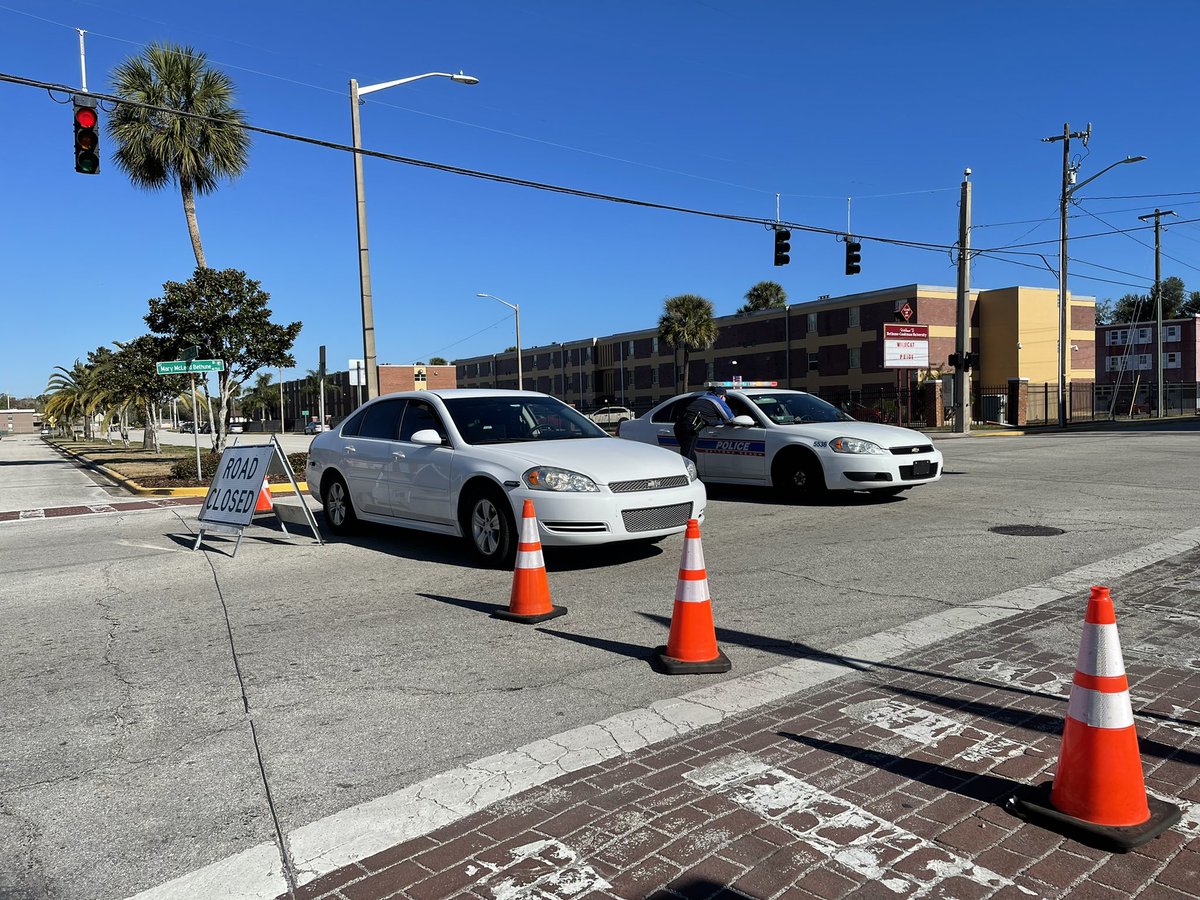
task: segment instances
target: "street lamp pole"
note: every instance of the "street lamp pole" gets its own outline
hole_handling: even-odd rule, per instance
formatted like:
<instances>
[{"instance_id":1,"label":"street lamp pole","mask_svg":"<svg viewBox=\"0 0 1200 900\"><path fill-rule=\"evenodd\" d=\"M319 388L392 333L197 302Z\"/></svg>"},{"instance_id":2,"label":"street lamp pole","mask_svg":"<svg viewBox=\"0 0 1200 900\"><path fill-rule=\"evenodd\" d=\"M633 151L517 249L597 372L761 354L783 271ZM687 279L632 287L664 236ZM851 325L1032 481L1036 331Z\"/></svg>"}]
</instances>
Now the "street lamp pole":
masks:
<instances>
[{"instance_id":1,"label":"street lamp pole","mask_svg":"<svg viewBox=\"0 0 1200 900\"><path fill-rule=\"evenodd\" d=\"M523 390L522 350L521 345L520 320L520 308L518 304L513 304L493 295L486 293L477 293L476 297L485 298L489 298L497 301L508 307L514 311L515 319L516 343L517 369L518 390Z\"/></svg>"},{"instance_id":2,"label":"street lamp pole","mask_svg":"<svg viewBox=\"0 0 1200 900\"><path fill-rule=\"evenodd\" d=\"M1058 425L1064 429L1067 424L1067 375L1070 350L1067 339L1069 311L1067 296L1068 242L1068 210L1071 199L1081 188L1118 165L1143 161L1145 156L1127 157L1111 164L1078 184L1073 183L1079 166L1071 166L1070 153L1070 141L1074 138L1082 139L1086 148L1091 132L1090 122L1085 132L1070 132L1069 123L1065 123L1062 135L1043 138L1043 142L1063 141L1063 160L1062 187L1060 197L1060 235L1058 308L1059 318L1058 355Z\"/></svg>"},{"instance_id":3,"label":"street lamp pole","mask_svg":"<svg viewBox=\"0 0 1200 900\"><path fill-rule=\"evenodd\" d=\"M359 107L363 95L429 77L445 77L455 82L470 85L478 84L479 79L472 76L467 76L460 71L456 74L432 72L368 86L360 88L356 79L349 80L350 93L355 184L364 359L367 380L368 400L379 396L379 385L375 346L375 335L369 263L365 198L364 193Z\"/></svg>"}]
</instances>

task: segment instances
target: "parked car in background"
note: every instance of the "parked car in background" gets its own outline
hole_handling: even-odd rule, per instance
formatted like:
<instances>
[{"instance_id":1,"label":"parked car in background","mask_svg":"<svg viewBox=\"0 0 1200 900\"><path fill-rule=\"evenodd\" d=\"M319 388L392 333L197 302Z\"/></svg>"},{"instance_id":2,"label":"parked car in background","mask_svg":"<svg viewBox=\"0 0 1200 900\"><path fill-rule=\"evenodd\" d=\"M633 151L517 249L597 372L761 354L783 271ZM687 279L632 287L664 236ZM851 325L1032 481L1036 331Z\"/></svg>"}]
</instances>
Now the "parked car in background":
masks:
<instances>
[{"instance_id":1,"label":"parked car in background","mask_svg":"<svg viewBox=\"0 0 1200 900\"><path fill-rule=\"evenodd\" d=\"M696 447L698 475L706 482L772 486L788 499L813 499L828 491L868 491L877 495L893 496L914 487L941 479L943 458L929 437L911 429L859 421L814 395L799 391L757 387L743 383L741 389L728 389L726 400L736 418L731 422L702 428ZM688 393L663 402L641 418L620 424L618 437L679 450L673 424L698 393Z\"/></svg>"},{"instance_id":2,"label":"parked car in background","mask_svg":"<svg viewBox=\"0 0 1200 900\"><path fill-rule=\"evenodd\" d=\"M179 433L195 433L195 425L191 422L181 422L179 425Z\"/></svg>"},{"instance_id":3,"label":"parked car in background","mask_svg":"<svg viewBox=\"0 0 1200 900\"><path fill-rule=\"evenodd\" d=\"M693 464L670 451L617 440L577 410L548 395L527 391L460 389L391 393L368 402L333 430L315 436L309 449L306 477L311 490L322 499L326 523L337 535L350 531L359 520L465 537L477 558L488 566L512 568L524 502L532 500L543 545L587 545L634 540L653 541L684 531L689 519L703 519L707 496Z\"/></svg>"},{"instance_id":4,"label":"parked car in background","mask_svg":"<svg viewBox=\"0 0 1200 900\"><path fill-rule=\"evenodd\" d=\"M597 424L604 425L616 425L636 417L632 410L624 407L616 406L602 408L594 412L587 417Z\"/></svg>"},{"instance_id":5,"label":"parked car in background","mask_svg":"<svg viewBox=\"0 0 1200 900\"><path fill-rule=\"evenodd\" d=\"M305 425L304 432L307 435L312 435L321 433L326 431L328 429L323 424L316 422L310 422Z\"/></svg>"}]
</instances>

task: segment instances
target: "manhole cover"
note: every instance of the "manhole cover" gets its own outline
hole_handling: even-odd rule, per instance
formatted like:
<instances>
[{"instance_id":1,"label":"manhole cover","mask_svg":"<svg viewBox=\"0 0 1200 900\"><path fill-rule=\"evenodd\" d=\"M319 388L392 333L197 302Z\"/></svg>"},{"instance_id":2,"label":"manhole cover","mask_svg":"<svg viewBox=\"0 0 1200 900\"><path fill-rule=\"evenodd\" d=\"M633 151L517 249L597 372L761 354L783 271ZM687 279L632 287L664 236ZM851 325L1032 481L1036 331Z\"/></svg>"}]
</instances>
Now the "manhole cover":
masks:
<instances>
[{"instance_id":1,"label":"manhole cover","mask_svg":"<svg viewBox=\"0 0 1200 900\"><path fill-rule=\"evenodd\" d=\"M1054 536L1064 534L1066 530L1049 526L1027 525L1005 525L992 527L989 531L999 534L1014 536Z\"/></svg>"}]
</instances>

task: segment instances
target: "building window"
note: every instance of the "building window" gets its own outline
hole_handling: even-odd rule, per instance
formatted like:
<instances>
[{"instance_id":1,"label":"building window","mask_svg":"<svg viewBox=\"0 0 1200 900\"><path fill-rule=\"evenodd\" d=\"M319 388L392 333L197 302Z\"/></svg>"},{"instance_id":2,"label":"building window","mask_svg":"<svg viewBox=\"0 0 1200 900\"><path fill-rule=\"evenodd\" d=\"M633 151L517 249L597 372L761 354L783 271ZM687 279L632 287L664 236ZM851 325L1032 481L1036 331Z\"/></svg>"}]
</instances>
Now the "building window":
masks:
<instances>
[{"instance_id":1,"label":"building window","mask_svg":"<svg viewBox=\"0 0 1200 900\"><path fill-rule=\"evenodd\" d=\"M626 356L628 358L632 358L635 353L634 341L632 340L627 341Z\"/></svg>"},{"instance_id":2,"label":"building window","mask_svg":"<svg viewBox=\"0 0 1200 900\"><path fill-rule=\"evenodd\" d=\"M1182 354L1178 352L1164 353L1164 368L1181 368L1181 364Z\"/></svg>"},{"instance_id":3,"label":"building window","mask_svg":"<svg viewBox=\"0 0 1200 900\"><path fill-rule=\"evenodd\" d=\"M1137 343L1141 344L1150 343L1152 339L1151 328L1147 327L1142 327L1137 329Z\"/></svg>"},{"instance_id":4,"label":"building window","mask_svg":"<svg viewBox=\"0 0 1200 900\"><path fill-rule=\"evenodd\" d=\"M1179 342L1181 339L1181 328L1177 325L1171 325L1164 328L1164 342Z\"/></svg>"},{"instance_id":5,"label":"building window","mask_svg":"<svg viewBox=\"0 0 1200 900\"><path fill-rule=\"evenodd\" d=\"M651 366L650 373L650 382L652 387L657 387L659 383L659 372L657 366Z\"/></svg>"},{"instance_id":6,"label":"building window","mask_svg":"<svg viewBox=\"0 0 1200 900\"><path fill-rule=\"evenodd\" d=\"M808 355L808 372L818 372L819 370L818 353L810 352Z\"/></svg>"},{"instance_id":7,"label":"building window","mask_svg":"<svg viewBox=\"0 0 1200 900\"><path fill-rule=\"evenodd\" d=\"M849 367L855 369L861 368L861 347L849 347Z\"/></svg>"},{"instance_id":8,"label":"building window","mask_svg":"<svg viewBox=\"0 0 1200 900\"><path fill-rule=\"evenodd\" d=\"M807 334L817 334L817 313L809 313L807 316Z\"/></svg>"},{"instance_id":9,"label":"building window","mask_svg":"<svg viewBox=\"0 0 1200 900\"><path fill-rule=\"evenodd\" d=\"M659 353L659 338L656 336L652 338L652 353L655 355Z\"/></svg>"},{"instance_id":10,"label":"building window","mask_svg":"<svg viewBox=\"0 0 1200 900\"><path fill-rule=\"evenodd\" d=\"M708 361L706 368L706 380L711 381L715 380L715 361Z\"/></svg>"},{"instance_id":11,"label":"building window","mask_svg":"<svg viewBox=\"0 0 1200 900\"><path fill-rule=\"evenodd\" d=\"M854 306L848 309L848 327L853 328L860 326L860 309L858 306ZM851 363L852 367L857 364Z\"/></svg>"}]
</instances>

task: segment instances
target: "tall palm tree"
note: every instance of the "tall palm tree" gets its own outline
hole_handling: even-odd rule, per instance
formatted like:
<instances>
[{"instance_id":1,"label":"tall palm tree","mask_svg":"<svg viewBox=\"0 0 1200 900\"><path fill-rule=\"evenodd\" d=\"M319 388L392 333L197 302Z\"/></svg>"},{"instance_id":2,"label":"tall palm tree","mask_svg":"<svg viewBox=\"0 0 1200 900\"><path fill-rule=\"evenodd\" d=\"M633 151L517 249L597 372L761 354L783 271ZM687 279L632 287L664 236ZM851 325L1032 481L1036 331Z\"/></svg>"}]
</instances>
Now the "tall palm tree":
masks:
<instances>
[{"instance_id":1,"label":"tall palm tree","mask_svg":"<svg viewBox=\"0 0 1200 900\"><path fill-rule=\"evenodd\" d=\"M775 281L761 281L752 286L747 292L745 296L746 303L737 310L737 314L742 314L760 310L786 307L787 295L785 289Z\"/></svg>"},{"instance_id":2,"label":"tall palm tree","mask_svg":"<svg viewBox=\"0 0 1200 900\"><path fill-rule=\"evenodd\" d=\"M664 312L658 322L658 335L660 340L683 352L683 390L688 390L688 364L691 351L709 349L715 342L719 332L714 316L714 308L712 302L698 295L686 294L668 298L664 303ZM678 389L678 373L675 384Z\"/></svg>"},{"instance_id":3,"label":"tall palm tree","mask_svg":"<svg viewBox=\"0 0 1200 900\"><path fill-rule=\"evenodd\" d=\"M108 133L118 146L113 159L137 187L154 191L176 183L180 190L189 233L198 267L206 267L195 210L195 195L213 193L222 179L232 179L242 174L248 165L249 137L243 127L246 115L232 105L235 91L232 81L223 73L207 66L206 55L184 45L151 43L142 56L129 58L115 69L113 79L115 95L131 103L119 103L107 120ZM163 108L202 117L174 115Z\"/></svg>"},{"instance_id":4,"label":"tall palm tree","mask_svg":"<svg viewBox=\"0 0 1200 900\"><path fill-rule=\"evenodd\" d=\"M46 402L45 413L69 429L75 419L82 418L85 439L91 439L91 415L94 402L93 391L93 375L91 367L77 359L70 369L60 366L56 367L48 380L46 391L50 395Z\"/></svg>"}]
</instances>

